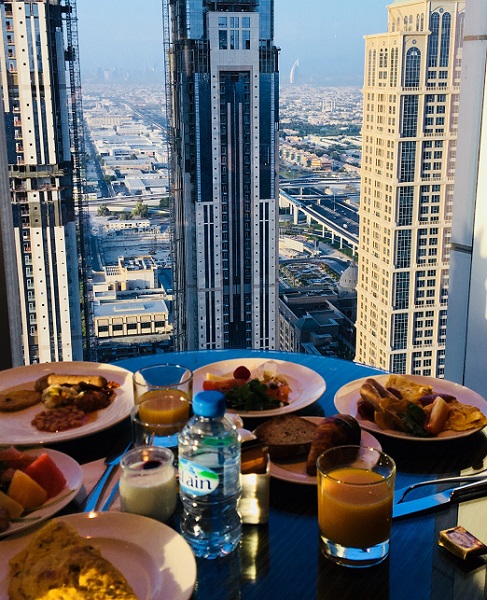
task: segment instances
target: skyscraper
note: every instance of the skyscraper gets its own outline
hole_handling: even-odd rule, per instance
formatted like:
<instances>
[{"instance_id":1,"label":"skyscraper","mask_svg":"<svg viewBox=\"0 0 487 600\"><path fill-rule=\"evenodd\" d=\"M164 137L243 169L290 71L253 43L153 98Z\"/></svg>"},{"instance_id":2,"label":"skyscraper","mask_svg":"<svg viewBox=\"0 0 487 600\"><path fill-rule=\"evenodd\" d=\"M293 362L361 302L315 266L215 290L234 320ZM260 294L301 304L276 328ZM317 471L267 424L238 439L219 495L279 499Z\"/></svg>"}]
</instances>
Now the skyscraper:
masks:
<instances>
[{"instance_id":1,"label":"skyscraper","mask_svg":"<svg viewBox=\"0 0 487 600\"><path fill-rule=\"evenodd\" d=\"M363 100L363 140L360 221L356 361L400 373L411 373L442 377L444 372L452 208L453 200L465 0L446 0L440 3L421 0L395 0L389 6L388 33L366 36Z\"/></svg>"},{"instance_id":2,"label":"skyscraper","mask_svg":"<svg viewBox=\"0 0 487 600\"><path fill-rule=\"evenodd\" d=\"M278 52L273 42L274 17L272 0L164 0L167 105L170 125L172 191L174 207L173 255L174 261L174 320L176 349L215 349L229 347L270 349L275 347L278 315L278 171L277 167L278 107Z\"/></svg>"},{"instance_id":3,"label":"skyscraper","mask_svg":"<svg viewBox=\"0 0 487 600\"><path fill-rule=\"evenodd\" d=\"M66 36L70 18L74 20L73 0L27 0L0 3L1 25L0 70L6 136L6 144L0 150L7 157L14 236L13 256L16 262L17 280L9 283L19 287L21 326L21 339L11 340L21 346L20 354L25 364L53 361L82 359L81 311L75 200L80 182L79 166L70 129L72 124L73 94L71 79L77 49ZM9 210L5 200L1 210Z\"/></svg>"}]
</instances>

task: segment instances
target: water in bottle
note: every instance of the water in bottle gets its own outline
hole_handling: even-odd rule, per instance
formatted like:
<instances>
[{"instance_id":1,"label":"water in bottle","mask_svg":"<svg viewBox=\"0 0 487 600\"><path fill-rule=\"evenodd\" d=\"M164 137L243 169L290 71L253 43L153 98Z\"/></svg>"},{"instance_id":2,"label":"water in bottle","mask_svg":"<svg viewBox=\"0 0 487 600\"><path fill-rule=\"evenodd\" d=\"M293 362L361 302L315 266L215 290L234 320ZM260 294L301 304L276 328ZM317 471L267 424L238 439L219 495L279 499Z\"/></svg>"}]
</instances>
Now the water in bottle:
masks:
<instances>
[{"instance_id":1,"label":"water in bottle","mask_svg":"<svg viewBox=\"0 0 487 600\"><path fill-rule=\"evenodd\" d=\"M183 512L181 520L181 532L192 548L196 557L215 558L229 554L237 547L241 534L241 520L237 510L237 505L240 495L240 444L236 427L225 416L225 400L223 394L214 390L197 393L193 399L193 409L194 415L180 433L178 446L180 495L183 506Z\"/></svg>"}]
</instances>

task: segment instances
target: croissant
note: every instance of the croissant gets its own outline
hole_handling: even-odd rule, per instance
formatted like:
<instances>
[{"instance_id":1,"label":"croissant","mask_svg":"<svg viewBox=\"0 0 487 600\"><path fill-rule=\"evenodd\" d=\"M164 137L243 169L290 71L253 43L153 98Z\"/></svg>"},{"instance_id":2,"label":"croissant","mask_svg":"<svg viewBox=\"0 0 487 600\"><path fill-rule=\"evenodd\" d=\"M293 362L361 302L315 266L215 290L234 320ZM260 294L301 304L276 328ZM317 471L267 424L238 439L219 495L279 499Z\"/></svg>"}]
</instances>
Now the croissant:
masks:
<instances>
[{"instance_id":1,"label":"croissant","mask_svg":"<svg viewBox=\"0 0 487 600\"><path fill-rule=\"evenodd\" d=\"M311 476L315 476L317 472L316 462L319 456L325 451L336 446L360 444L361 436L361 430L359 424L351 415L338 415L324 418L318 426L308 455L306 466L306 473Z\"/></svg>"}]
</instances>

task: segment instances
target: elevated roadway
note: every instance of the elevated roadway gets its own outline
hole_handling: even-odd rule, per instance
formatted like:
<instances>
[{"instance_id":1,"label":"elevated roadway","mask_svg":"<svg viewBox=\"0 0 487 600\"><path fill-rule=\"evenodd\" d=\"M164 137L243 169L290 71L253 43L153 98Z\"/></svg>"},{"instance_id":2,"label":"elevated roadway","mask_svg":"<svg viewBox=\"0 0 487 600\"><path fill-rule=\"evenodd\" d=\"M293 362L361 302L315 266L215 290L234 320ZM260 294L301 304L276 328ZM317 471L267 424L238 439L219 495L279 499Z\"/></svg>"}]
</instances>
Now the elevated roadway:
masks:
<instances>
[{"instance_id":1,"label":"elevated roadway","mask_svg":"<svg viewBox=\"0 0 487 600\"><path fill-rule=\"evenodd\" d=\"M322 238L328 238L333 243L337 243L340 249L346 246L352 249L355 254L358 250L359 228L357 207L344 201L349 195L330 196L323 194L303 194L297 197L290 194L280 187L279 204L281 208L289 208L294 224L299 224L304 219L308 225L315 223L322 227Z\"/></svg>"}]
</instances>

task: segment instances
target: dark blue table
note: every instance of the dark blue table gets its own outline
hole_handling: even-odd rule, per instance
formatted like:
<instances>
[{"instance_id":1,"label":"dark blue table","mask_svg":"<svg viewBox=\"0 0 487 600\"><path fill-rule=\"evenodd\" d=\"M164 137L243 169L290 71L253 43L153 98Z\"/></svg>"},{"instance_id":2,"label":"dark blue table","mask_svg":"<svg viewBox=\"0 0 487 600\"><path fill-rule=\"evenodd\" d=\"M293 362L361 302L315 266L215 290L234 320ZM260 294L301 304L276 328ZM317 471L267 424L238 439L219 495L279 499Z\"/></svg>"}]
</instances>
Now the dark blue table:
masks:
<instances>
[{"instance_id":1,"label":"dark blue table","mask_svg":"<svg viewBox=\"0 0 487 600\"><path fill-rule=\"evenodd\" d=\"M267 525L245 526L240 550L230 557L217 561L198 561L198 582L193 598L214 600L235 598L252 599L307 600L312 598L336 600L344 599L443 600L448 599L479 600L487 597L485 562L481 559L466 566L437 545L439 531L457 523L457 507L397 521L393 524L390 558L376 568L352 570L333 565L321 555L318 546L317 504L315 488L272 479L271 484L270 517ZM415 481L457 473L466 467L482 465L487 452L487 441L484 433L480 432L461 440L432 443L402 441L380 436L383 449L395 459L398 467L397 488ZM235 350L177 353L134 358L116 363L132 371L147 365L168 362L179 363L194 369L219 360L260 356L293 361L313 369L322 375L327 383L326 391L313 408L328 415L335 414L334 395L341 386L357 378L377 374L378 370L339 359L300 354ZM475 505L480 514L485 513L486 502L477 500Z\"/></svg>"}]
</instances>

